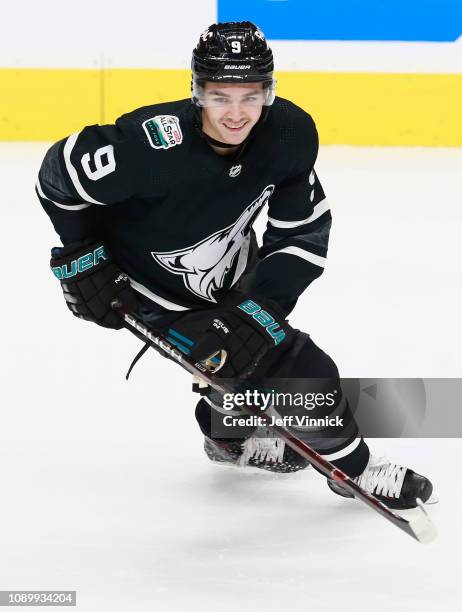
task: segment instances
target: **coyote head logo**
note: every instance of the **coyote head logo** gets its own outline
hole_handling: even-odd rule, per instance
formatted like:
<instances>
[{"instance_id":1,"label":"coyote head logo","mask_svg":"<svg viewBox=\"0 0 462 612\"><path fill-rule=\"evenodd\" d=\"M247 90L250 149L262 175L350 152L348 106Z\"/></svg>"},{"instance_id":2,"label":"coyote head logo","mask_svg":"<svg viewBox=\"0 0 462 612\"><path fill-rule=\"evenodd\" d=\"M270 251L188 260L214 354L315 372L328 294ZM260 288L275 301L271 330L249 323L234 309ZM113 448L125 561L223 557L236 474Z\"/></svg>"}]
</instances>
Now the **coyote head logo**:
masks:
<instances>
[{"instance_id":1,"label":"coyote head logo","mask_svg":"<svg viewBox=\"0 0 462 612\"><path fill-rule=\"evenodd\" d=\"M231 225L218 231L195 244L177 251L163 252L150 252L156 262L173 274L182 275L185 286L194 294L211 302L216 302L213 293L222 287L224 280L241 248L248 233L255 219L274 191L275 185L268 185L263 191L243 212Z\"/></svg>"}]
</instances>

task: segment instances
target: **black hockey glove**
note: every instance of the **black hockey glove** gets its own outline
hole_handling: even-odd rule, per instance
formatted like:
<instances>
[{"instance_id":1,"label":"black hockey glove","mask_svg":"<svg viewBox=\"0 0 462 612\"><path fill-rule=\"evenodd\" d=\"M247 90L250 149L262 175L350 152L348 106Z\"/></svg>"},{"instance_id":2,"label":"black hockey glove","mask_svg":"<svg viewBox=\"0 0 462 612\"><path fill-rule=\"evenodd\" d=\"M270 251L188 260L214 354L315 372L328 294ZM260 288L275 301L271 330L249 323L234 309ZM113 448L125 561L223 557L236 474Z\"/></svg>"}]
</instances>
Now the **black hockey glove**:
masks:
<instances>
[{"instance_id":1,"label":"black hockey glove","mask_svg":"<svg viewBox=\"0 0 462 612\"><path fill-rule=\"evenodd\" d=\"M217 309L217 314L204 332L203 336L196 342L191 351L190 356L194 361L206 361L218 354L210 363L222 361L223 365L217 369L217 375L223 378L246 377L251 375L260 360L268 351L286 340L291 331L290 326L285 321L283 315L277 313L275 309L267 307L261 300L242 297L232 303Z\"/></svg>"},{"instance_id":2,"label":"black hockey glove","mask_svg":"<svg viewBox=\"0 0 462 612\"><path fill-rule=\"evenodd\" d=\"M117 265L111 262L103 242L97 242L81 247L77 250L69 251L69 247L56 247L52 249L52 258L50 263L53 274L60 280L65 299L68 307L74 315L82 319L94 322L103 327L115 329L121 329L123 325L120 317L111 307L112 301L117 298L122 302L127 310L135 310L137 306L137 299L134 291L131 287L127 275L121 271Z\"/></svg>"}]
</instances>

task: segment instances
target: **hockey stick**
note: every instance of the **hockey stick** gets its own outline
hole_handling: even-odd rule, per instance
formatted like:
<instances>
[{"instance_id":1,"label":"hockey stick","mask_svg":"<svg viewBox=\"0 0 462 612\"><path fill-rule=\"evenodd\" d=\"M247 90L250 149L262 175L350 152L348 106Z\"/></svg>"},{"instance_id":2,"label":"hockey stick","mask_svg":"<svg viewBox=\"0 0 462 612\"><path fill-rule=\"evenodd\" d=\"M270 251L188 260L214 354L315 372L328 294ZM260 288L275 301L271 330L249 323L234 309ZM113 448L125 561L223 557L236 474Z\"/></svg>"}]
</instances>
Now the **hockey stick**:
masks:
<instances>
[{"instance_id":1,"label":"hockey stick","mask_svg":"<svg viewBox=\"0 0 462 612\"><path fill-rule=\"evenodd\" d=\"M309 462L327 477L332 479L341 487L374 510L397 527L421 543L430 543L436 536L436 529L425 509L422 501L418 499L419 513L415 518L408 520L393 511L350 479L344 472L338 469L285 427L277 424L270 424L272 418L256 407L248 404L244 407L249 413L257 416L263 420L295 451ZM210 371L201 362L194 362L167 340L159 333L147 327L136 315L124 311L122 306L116 300L112 306L124 320L125 327L165 357L172 359L192 375L201 379L219 393L223 395L232 391L227 385L211 375Z\"/></svg>"}]
</instances>

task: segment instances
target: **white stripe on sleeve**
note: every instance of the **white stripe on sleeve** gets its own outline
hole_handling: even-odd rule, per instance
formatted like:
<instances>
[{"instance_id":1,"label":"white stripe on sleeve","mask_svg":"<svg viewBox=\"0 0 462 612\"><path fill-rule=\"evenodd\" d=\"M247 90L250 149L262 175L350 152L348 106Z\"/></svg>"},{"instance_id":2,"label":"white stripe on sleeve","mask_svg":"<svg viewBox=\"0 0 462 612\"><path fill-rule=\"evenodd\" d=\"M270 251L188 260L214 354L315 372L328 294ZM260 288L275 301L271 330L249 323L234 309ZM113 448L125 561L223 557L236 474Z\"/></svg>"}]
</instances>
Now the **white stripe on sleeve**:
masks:
<instances>
[{"instance_id":1,"label":"white stripe on sleeve","mask_svg":"<svg viewBox=\"0 0 462 612\"><path fill-rule=\"evenodd\" d=\"M80 182L77 171L73 166L71 162L71 153L77 140L79 133L76 133L70 136L69 136L65 143L63 151L66 168L76 190L81 197L85 200L94 204L105 205L105 203L99 201L92 198L85 190Z\"/></svg>"},{"instance_id":2,"label":"white stripe on sleeve","mask_svg":"<svg viewBox=\"0 0 462 612\"><path fill-rule=\"evenodd\" d=\"M322 257L305 250L299 247L293 246L289 246L274 252L267 254L263 259L266 259L271 256L276 254L283 253L297 256L317 266L324 268L327 261L325 257Z\"/></svg>"},{"instance_id":3,"label":"white stripe on sleeve","mask_svg":"<svg viewBox=\"0 0 462 612\"><path fill-rule=\"evenodd\" d=\"M329 210L329 204L327 198L325 198L316 204L311 215L307 218L302 220L294 221L283 221L268 217L268 221L275 227L282 228L293 228L298 227L302 225L310 223L316 220L323 214Z\"/></svg>"},{"instance_id":4,"label":"white stripe on sleeve","mask_svg":"<svg viewBox=\"0 0 462 612\"><path fill-rule=\"evenodd\" d=\"M56 206L62 209L74 211L81 210L91 206L91 204L83 203L84 204L67 205L59 203L47 197L42 190L41 185L39 179L37 179L36 186L38 192L41 197L52 203Z\"/></svg>"}]
</instances>

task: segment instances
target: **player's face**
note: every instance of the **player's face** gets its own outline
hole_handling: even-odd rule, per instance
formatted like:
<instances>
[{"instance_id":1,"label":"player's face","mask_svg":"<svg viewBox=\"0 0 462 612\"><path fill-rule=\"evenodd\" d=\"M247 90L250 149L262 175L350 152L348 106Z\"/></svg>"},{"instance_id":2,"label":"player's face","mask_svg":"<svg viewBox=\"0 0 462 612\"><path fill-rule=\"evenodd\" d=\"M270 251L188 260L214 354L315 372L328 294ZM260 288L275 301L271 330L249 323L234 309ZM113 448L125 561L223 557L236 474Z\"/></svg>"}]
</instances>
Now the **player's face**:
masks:
<instances>
[{"instance_id":1,"label":"player's face","mask_svg":"<svg viewBox=\"0 0 462 612\"><path fill-rule=\"evenodd\" d=\"M265 96L262 83L220 83L206 82L204 88L204 102L202 110L202 117L203 131L208 135L221 142L238 145L243 142L259 119L261 115Z\"/></svg>"}]
</instances>

